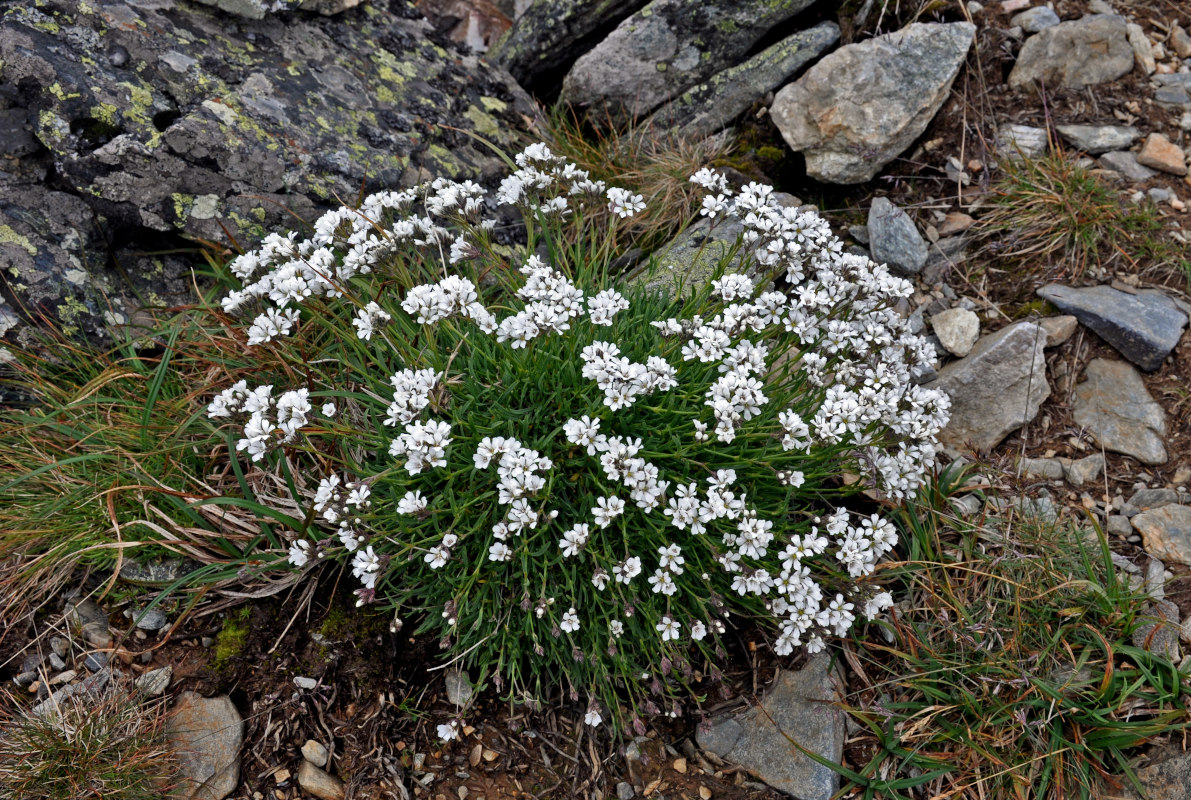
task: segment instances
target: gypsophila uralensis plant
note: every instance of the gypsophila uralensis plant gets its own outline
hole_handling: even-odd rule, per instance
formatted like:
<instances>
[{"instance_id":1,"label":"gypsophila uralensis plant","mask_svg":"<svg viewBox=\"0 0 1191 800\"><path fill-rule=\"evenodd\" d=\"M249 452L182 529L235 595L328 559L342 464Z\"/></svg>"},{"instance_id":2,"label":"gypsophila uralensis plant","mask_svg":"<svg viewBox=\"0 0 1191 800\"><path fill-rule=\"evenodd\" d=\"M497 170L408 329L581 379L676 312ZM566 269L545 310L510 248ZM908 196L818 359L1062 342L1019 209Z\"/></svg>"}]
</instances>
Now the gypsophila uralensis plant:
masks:
<instances>
[{"instance_id":1,"label":"gypsophila uralensis plant","mask_svg":"<svg viewBox=\"0 0 1191 800\"><path fill-rule=\"evenodd\" d=\"M751 184L736 194L709 169L691 178L709 192L701 213L717 224L732 216L743 223L742 265L681 301L608 282L607 227L642 210L641 197L598 183L539 144L522 152L494 199L523 211L529 239L525 252L511 259L493 244L481 186L440 180L408 191L379 193L318 219L309 238L273 235L229 266L243 286L223 300L229 314L256 308L246 334L252 347L291 347L287 385L244 379L219 393L209 405L210 420L227 427L228 449L280 470L304 470L313 488L307 524L296 527L286 559L297 570L329 558L351 564L361 605L376 605L421 622L417 632L436 637L444 653L516 700L557 684L586 706L586 722L642 725L642 715L683 712L679 699L703 672L715 680L728 615L741 613L773 621L779 656L803 647L814 652L893 601L867 579L897 541L892 525L878 516L858 517L827 502L842 495L845 471L892 499L913 493L934 461L936 433L946 421L946 397L913 383L931 353L891 307L912 287L863 257L846 254L818 215L776 205L770 187ZM444 739L460 730L456 719L439 728Z\"/></svg>"}]
</instances>

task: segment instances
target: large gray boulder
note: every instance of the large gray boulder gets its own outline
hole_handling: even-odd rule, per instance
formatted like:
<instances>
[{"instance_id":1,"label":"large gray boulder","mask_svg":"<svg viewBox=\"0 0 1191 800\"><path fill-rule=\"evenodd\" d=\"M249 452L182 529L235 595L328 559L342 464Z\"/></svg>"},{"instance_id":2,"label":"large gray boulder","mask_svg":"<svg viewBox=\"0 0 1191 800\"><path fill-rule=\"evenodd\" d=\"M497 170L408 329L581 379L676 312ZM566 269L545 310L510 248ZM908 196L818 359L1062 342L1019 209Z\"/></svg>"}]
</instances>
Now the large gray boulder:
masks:
<instances>
[{"instance_id":1,"label":"large gray boulder","mask_svg":"<svg viewBox=\"0 0 1191 800\"><path fill-rule=\"evenodd\" d=\"M808 7L813 0L655 0L620 24L599 45L578 59L564 79L561 99L573 106L594 109L598 118L605 110L615 118L641 118L662 104L726 68L733 66L772 28Z\"/></svg>"},{"instance_id":2,"label":"large gray boulder","mask_svg":"<svg viewBox=\"0 0 1191 800\"><path fill-rule=\"evenodd\" d=\"M303 11L251 20L195 4L145 0L124 6L49 0L11 6L0 16L0 156L0 275L28 318L44 319L69 333L99 336L110 326L125 322L141 302L166 304L187 301L200 240L228 247L251 247L268 232L295 227L295 217L311 219L324 209L378 188L412 184L436 175L481 179L497 177L504 165L486 149L452 127L475 132L510 151L534 112L532 102L509 75L430 38L429 27L413 6L398 0L381 9L368 4L329 18ZM0 325L10 316L0 307Z\"/></svg>"},{"instance_id":3,"label":"large gray boulder","mask_svg":"<svg viewBox=\"0 0 1191 800\"><path fill-rule=\"evenodd\" d=\"M1134 66L1134 51L1128 40L1127 25L1123 16L1100 14L1061 23L1043 30L1026 40L1008 80L1011 88L1023 88L1040 81L1048 90L1078 88L1110 82L1128 74Z\"/></svg>"},{"instance_id":4,"label":"large gray boulder","mask_svg":"<svg viewBox=\"0 0 1191 800\"><path fill-rule=\"evenodd\" d=\"M769 112L788 145L806 157L808 175L825 182L848 184L868 181L919 137L942 105L974 39L975 25L965 23L915 23L900 31L841 48L824 57L796 81L779 91Z\"/></svg>"},{"instance_id":5,"label":"large gray boulder","mask_svg":"<svg viewBox=\"0 0 1191 800\"><path fill-rule=\"evenodd\" d=\"M263 19L266 15L279 12L296 10L311 11L327 15L336 14L360 4L363 0L198 0L198 1L230 13L252 19Z\"/></svg>"},{"instance_id":6,"label":"large gray boulder","mask_svg":"<svg viewBox=\"0 0 1191 800\"><path fill-rule=\"evenodd\" d=\"M487 60L506 69L524 88L541 96L555 96L560 89L562 78L580 55L595 46L606 33L627 17L647 4L648 0L535 0L513 24L505 34L487 53Z\"/></svg>"},{"instance_id":7,"label":"large gray boulder","mask_svg":"<svg viewBox=\"0 0 1191 800\"><path fill-rule=\"evenodd\" d=\"M1044 355L1047 334L1039 325L1021 321L981 338L966 358L951 363L940 370L938 379L926 385L946 392L952 401L950 421L939 436L940 442L956 451L988 452L1009 434L1035 418L1041 404L1050 394Z\"/></svg>"},{"instance_id":8,"label":"large gray boulder","mask_svg":"<svg viewBox=\"0 0 1191 800\"><path fill-rule=\"evenodd\" d=\"M651 115L646 124L689 140L702 139L728 126L760 98L795 77L800 70L820 56L839 40L839 28L834 22L824 22L809 29L791 35L744 62L718 73L664 105Z\"/></svg>"}]
</instances>

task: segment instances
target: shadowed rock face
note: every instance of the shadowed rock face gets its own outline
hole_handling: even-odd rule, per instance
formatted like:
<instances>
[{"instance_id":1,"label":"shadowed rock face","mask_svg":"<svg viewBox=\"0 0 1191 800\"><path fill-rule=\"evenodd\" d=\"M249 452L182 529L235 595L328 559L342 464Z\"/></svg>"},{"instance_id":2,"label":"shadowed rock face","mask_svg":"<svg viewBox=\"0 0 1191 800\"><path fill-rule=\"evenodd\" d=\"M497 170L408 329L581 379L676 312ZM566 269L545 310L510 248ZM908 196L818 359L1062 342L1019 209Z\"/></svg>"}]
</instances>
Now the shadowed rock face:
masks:
<instances>
[{"instance_id":1,"label":"shadowed rock face","mask_svg":"<svg viewBox=\"0 0 1191 800\"><path fill-rule=\"evenodd\" d=\"M186 298L195 254L151 254L195 246L195 239L251 246L270 231L288 229L328 207L382 187L410 185L437 175L484 180L502 172L502 165L487 148L449 126L473 132L511 151L534 111L528 97L507 74L434 39L416 10L403 0L377 0L330 18L303 11L273 14L257 21L174 0L137 0L103 5L51 0L37 8L17 6L0 17L0 163L0 288L8 306L0 305L0 327L19 303L28 316L43 316L72 333L101 336L106 324L123 322L139 301L175 302Z\"/></svg>"}]
</instances>

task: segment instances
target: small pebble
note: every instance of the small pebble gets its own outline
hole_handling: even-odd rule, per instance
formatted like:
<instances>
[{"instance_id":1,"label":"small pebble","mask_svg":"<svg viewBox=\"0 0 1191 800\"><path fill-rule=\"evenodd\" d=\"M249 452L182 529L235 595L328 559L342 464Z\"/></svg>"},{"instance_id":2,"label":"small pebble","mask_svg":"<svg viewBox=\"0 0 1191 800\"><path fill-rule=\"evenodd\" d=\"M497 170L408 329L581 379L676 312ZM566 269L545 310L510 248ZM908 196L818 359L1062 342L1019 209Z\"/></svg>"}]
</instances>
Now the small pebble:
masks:
<instances>
[{"instance_id":1,"label":"small pebble","mask_svg":"<svg viewBox=\"0 0 1191 800\"><path fill-rule=\"evenodd\" d=\"M87 655L84 661L84 666L92 672L96 672L108 666L110 660L107 653L99 652L95 652Z\"/></svg>"},{"instance_id":2,"label":"small pebble","mask_svg":"<svg viewBox=\"0 0 1191 800\"><path fill-rule=\"evenodd\" d=\"M138 618L136 624L137 628L146 631L156 631L165 627L168 621L166 616L160 609L152 608L141 613Z\"/></svg>"},{"instance_id":3,"label":"small pebble","mask_svg":"<svg viewBox=\"0 0 1191 800\"><path fill-rule=\"evenodd\" d=\"M57 653L51 653L48 660L52 669L58 671L66 670L66 663Z\"/></svg>"},{"instance_id":4,"label":"small pebble","mask_svg":"<svg viewBox=\"0 0 1191 800\"><path fill-rule=\"evenodd\" d=\"M50 648L54 654L61 658L65 658L69 650L69 641L62 637L54 636L49 640Z\"/></svg>"},{"instance_id":5,"label":"small pebble","mask_svg":"<svg viewBox=\"0 0 1191 800\"><path fill-rule=\"evenodd\" d=\"M49 680L49 685L58 685L67 683L74 679L77 675L76 670L68 670L55 676Z\"/></svg>"},{"instance_id":6,"label":"small pebble","mask_svg":"<svg viewBox=\"0 0 1191 800\"><path fill-rule=\"evenodd\" d=\"M109 63L113 66L118 68L126 65L129 60L129 53L127 49L120 45L116 45L109 50L108 55Z\"/></svg>"},{"instance_id":7,"label":"small pebble","mask_svg":"<svg viewBox=\"0 0 1191 800\"><path fill-rule=\"evenodd\" d=\"M303 758L318 767L324 767L328 760L329 755L327 749L319 742L312 740L307 740L301 749Z\"/></svg>"},{"instance_id":8,"label":"small pebble","mask_svg":"<svg viewBox=\"0 0 1191 800\"><path fill-rule=\"evenodd\" d=\"M214 645L215 640L211 637L203 636L200 641L201 646L205 648L209 648Z\"/></svg>"},{"instance_id":9,"label":"small pebble","mask_svg":"<svg viewBox=\"0 0 1191 800\"><path fill-rule=\"evenodd\" d=\"M318 681L312 678L303 676L295 676L293 679L294 684L303 689L311 690L317 687Z\"/></svg>"}]
</instances>

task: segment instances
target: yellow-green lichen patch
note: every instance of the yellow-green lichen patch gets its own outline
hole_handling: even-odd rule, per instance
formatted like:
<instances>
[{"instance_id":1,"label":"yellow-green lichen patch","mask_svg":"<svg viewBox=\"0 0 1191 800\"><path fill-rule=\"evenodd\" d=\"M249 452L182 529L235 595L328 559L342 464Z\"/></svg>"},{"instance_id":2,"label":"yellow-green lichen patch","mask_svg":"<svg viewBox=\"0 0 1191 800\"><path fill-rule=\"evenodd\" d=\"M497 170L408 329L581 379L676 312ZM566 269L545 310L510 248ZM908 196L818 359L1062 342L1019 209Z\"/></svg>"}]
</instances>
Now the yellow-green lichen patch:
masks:
<instances>
[{"instance_id":1,"label":"yellow-green lichen patch","mask_svg":"<svg viewBox=\"0 0 1191 800\"><path fill-rule=\"evenodd\" d=\"M463 115L471 122L474 127L475 131L481 135L492 138L498 138L501 130L500 126L496 120L491 116L481 111L477 106L471 105Z\"/></svg>"},{"instance_id":2,"label":"yellow-green lichen patch","mask_svg":"<svg viewBox=\"0 0 1191 800\"><path fill-rule=\"evenodd\" d=\"M452 153L442 146L438 144L431 144L426 149L425 154L428 159L436 163L438 167L452 179L457 178L460 174L462 170L462 166Z\"/></svg>"},{"instance_id":3,"label":"yellow-green lichen patch","mask_svg":"<svg viewBox=\"0 0 1191 800\"><path fill-rule=\"evenodd\" d=\"M73 337L79 333L78 320L89 313L86 306L74 296L67 296L57 310L58 318L63 323L61 331L66 337Z\"/></svg>"},{"instance_id":4,"label":"yellow-green lichen patch","mask_svg":"<svg viewBox=\"0 0 1191 800\"><path fill-rule=\"evenodd\" d=\"M193 195L174 193L171 196L173 200L176 221L180 223L184 221L188 218L190 210L194 205L195 199Z\"/></svg>"},{"instance_id":5,"label":"yellow-green lichen patch","mask_svg":"<svg viewBox=\"0 0 1191 800\"><path fill-rule=\"evenodd\" d=\"M28 252L31 256L35 256L39 250L30 242L28 238L18 233L8 225L0 225L0 244L16 244ZM13 273L15 275L20 273Z\"/></svg>"},{"instance_id":6,"label":"yellow-green lichen patch","mask_svg":"<svg viewBox=\"0 0 1191 800\"><path fill-rule=\"evenodd\" d=\"M486 110L490 112L500 113L505 111L508 107L507 103L496 98L485 96L481 96L480 101Z\"/></svg>"},{"instance_id":7,"label":"yellow-green lichen patch","mask_svg":"<svg viewBox=\"0 0 1191 800\"><path fill-rule=\"evenodd\" d=\"M734 20L729 18L723 20L717 24L719 30L725 33L731 33L736 32L739 28L738 23Z\"/></svg>"},{"instance_id":8,"label":"yellow-green lichen patch","mask_svg":"<svg viewBox=\"0 0 1191 800\"><path fill-rule=\"evenodd\" d=\"M47 91L60 101L65 101L74 98L81 96L79 93L69 93L65 92L59 83L56 82L49 86Z\"/></svg>"},{"instance_id":9,"label":"yellow-green lichen patch","mask_svg":"<svg viewBox=\"0 0 1191 800\"><path fill-rule=\"evenodd\" d=\"M117 125L116 117L120 110L114 104L106 103L101 103L91 107L90 111L92 118L101 122L109 126L113 126Z\"/></svg>"}]
</instances>

